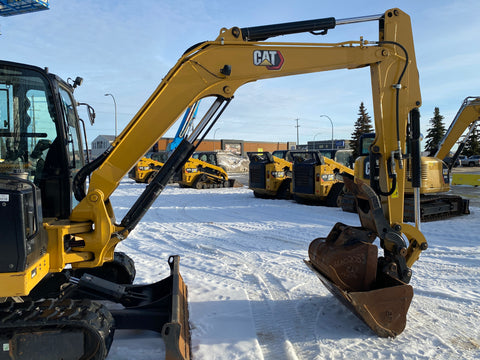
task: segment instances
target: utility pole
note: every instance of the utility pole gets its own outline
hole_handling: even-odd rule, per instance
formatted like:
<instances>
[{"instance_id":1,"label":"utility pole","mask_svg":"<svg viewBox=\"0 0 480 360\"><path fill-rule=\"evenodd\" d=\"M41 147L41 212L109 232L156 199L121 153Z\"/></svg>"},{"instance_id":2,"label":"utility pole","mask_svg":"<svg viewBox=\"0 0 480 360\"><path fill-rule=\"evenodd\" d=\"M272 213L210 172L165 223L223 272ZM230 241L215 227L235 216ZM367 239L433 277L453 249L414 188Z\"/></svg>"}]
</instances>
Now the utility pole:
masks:
<instances>
[{"instance_id":1,"label":"utility pole","mask_svg":"<svg viewBox=\"0 0 480 360\"><path fill-rule=\"evenodd\" d=\"M300 125L298 124L299 118L294 119L296 122L296 131L297 135L296 146L298 149L299 141L299 129Z\"/></svg>"}]
</instances>

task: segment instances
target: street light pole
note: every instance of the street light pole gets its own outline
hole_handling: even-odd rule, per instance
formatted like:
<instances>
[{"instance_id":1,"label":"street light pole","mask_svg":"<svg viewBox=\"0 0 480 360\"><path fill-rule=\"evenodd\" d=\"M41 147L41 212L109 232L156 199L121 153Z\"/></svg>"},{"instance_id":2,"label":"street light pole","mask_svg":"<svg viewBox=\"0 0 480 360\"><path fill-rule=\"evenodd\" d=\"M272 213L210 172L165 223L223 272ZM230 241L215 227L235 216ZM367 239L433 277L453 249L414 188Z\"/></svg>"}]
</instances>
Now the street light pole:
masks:
<instances>
[{"instance_id":1,"label":"street light pole","mask_svg":"<svg viewBox=\"0 0 480 360\"><path fill-rule=\"evenodd\" d=\"M108 93L103 96L111 96L113 100L114 104L115 114L115 140L117 136L117 107L115 99L113 95L109 93Z\"/></svg>"},{"instance_id":2,"label":"street light pole","mask_svg":"<svg viewBox=\"0 0 480 360\"><path fill-rule=\"evenodd\" d=\"M334 128L333 123L329 116L325 115L320 115L320 117L324 117L328 118L331 124L332 131L331 140L331 147L333 151L334 148Z\"/></svg>"}]
</instances>

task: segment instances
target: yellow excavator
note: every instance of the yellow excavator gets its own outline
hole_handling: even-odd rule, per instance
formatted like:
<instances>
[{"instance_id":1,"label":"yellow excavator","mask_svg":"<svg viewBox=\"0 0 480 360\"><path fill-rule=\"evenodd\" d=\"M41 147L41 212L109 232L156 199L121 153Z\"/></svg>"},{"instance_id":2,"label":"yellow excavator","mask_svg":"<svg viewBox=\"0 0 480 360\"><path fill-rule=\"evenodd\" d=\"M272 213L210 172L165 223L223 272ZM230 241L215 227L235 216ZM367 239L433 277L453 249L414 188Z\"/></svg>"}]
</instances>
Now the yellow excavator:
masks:
<instances>
[{"instance_id":1,"label":"yellow excavator","mask_svg":"<svg viewBox=\"0 0 480 360\"><path fill-rule=\"evenodd\" d=\"M335 225L327 238L316 239L310 245L307 263L329 290L341 299L380 336L396 336L403 330L413 291L408 283L412 275L411 267L428 245L418 226L403 223L403 207L406 178L406 159L412 159L412 182L415 189L420 187L419 127L420 89L409 16L397 8L378 15L344 19L329 18L254 27L222 29L216 40L203 42L188 49L162 80L157 88L104 154L85 165L80 122L73 93L81 78L66 83L46 69L4 61L0 61L0 159L0 223L2 231L2 251L0 257L0 339L3 345L2 355L15 359L105 359L117 328L143 328L161 332L165 345L167 359L189 359L191 355L186 286L179 272L179 256L169 257L170 275L154 284L133 284L134 268L127 255L114 253L116 245L127 237L160 194L174 172L179 171L217 120L240 86L257 80L339 69L370 68L376 133L370 156L381 193L377 193L366 183L344 177L345 184L355 194L361 226ZM190 136L183 140L122 219L117 222L110 198L122 179L189 106L206 97L212 97L212 103ZM263 42L270 37L302 32L323 34L339 25L375 20L379 26L379 38L371 42L363 39L334 43ZM107 308L102 300L114 301L122 306ZM382 256L377 258L378 247L382 249ZM372 243L380 238L378 246Z\"/></svg>"},{"instance_id":2,"label":"yellow excavator","mask_svg":"<svg viewBox=\"0 0 480 360\"><path fill-rule=\"evenodd\" d=\"M422 222L439 220L455 216L470 214L469 200L457 195L447 194L450 190L450 178L452 168L465 145L465 141L461 142L454 155L447 164L443 161L448 155L455 144L468 127L467 135L463 138L466 140L475 127L476 122L480 116L480 97L466 97L440 143L437 152L433 157L421 156L421 163L422 171L420 192L421 196L420 211ZM366 134L360 138L360 151L361 157L356 161L355 176L363 181L367 181L371 178L370 167L369 147L376 134ZM405 191L405 199L404 220L408 222L415 222L413 188L407 184ZM356 212L354 198L352 194L347 193L342 196L341 206L344 211ZM410 167L411 163L407 161L407 178L411 177Z\"/></svg>"},{"instance_id":3,"label":"yellow excavator","mask_svg":"<svg viewBox=\"0 0 480 360\"><path fill-rule=\"evenodd\" d=\"M438 159L444 159L448 156L454 145L458 142L465 130L467 130L463 140L456 149L455 153L448 164L448 169L450 173L456 161L465 147L466 141L474 130L478 120L480 120L480 97L474 96L469 96L464 99L461 106L450 125L445 135L440 142L439 147L434 157Z\"/></svg>"}]
</instances>

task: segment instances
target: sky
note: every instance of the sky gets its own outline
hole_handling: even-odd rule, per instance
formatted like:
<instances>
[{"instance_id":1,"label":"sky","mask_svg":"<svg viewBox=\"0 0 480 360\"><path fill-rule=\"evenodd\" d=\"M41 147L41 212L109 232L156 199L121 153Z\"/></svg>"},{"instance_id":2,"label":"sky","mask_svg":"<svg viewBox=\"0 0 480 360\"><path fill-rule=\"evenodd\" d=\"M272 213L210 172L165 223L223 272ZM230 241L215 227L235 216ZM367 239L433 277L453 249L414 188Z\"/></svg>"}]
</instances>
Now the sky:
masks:
<instances>
[{"instance_id":1,"label":"sky","mask_svg":"<svg viewBox=\"0 0 480 360\"><path fill-rule=\"evenodd\" d=\"M118 132L125 127L187 48L202 41L216 39L221 28L245 27L330 17L338 19L380 14L396 6L411 16L422 95L421 119L422 131L425 136L435 107L439 107L447 128L465 97L478 95L479 77L476 65L480 63L480 49L478 45L480 1L476 0L371 1L361 2L356 0L254 1L227 2L214 0L142 0L138 1L50 0L50 10L0 19L0 46L2 59L45 67L64 79L82 76L84 84L75 91L76 101L89 103L96 111L96 123L86 131L90 142L99 134L114 135L115 113L113 99L105 93L113 94L117 105ZM253 82L238 89L234 98L207 138L259 141L297 141L297 118L299 142L331 139L332 127L328 117L332 120L335 139L350 139L361 101L365 104L368 114L373 117L369 69L340 70ZM273 41L335 42L364 39L378 40L377 22L357 24L337 26L325 36L306 34L274 38ZM175 136L175 124L165 136ZM82 118L87 119L86 113L81 113Z\"/></svg>"}]
</instances>

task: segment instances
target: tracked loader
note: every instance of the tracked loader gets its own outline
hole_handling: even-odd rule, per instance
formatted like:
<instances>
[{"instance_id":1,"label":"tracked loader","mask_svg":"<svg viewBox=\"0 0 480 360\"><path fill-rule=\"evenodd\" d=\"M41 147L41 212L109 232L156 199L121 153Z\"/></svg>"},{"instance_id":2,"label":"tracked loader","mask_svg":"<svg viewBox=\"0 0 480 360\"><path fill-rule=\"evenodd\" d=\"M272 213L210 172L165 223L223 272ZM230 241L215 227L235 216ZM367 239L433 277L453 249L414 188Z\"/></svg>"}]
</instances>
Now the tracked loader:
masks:
<instances>
[{"instance_id":1,"label":"tracked loader","mask_svg":"<svg viewBox=\"0 0 480 360\"><path fill-rule=\"evenodd\" d=\"M205 189L231 187L243 187L237 180L229 178L229 177L225 168L220 165L218 158L218 153L214 151L208 152L195 152L190 159L186 162L181 171L174 176L174 180L178 182L179 186L184 188Z\"/></svg>"},{"instance_id":2,"label":"tracked loader","mask_svg":"<svg viewBox=\"0 0 480 360\"><path fill-rule=\"evenodd\" d=\"M2 231L2 250L0 258L0 339L3 345L2 357L46 359L105 359L116 328L138 327L162 331L168 359L189 359L191 354L186 286L179 272L179 258L174 255L169 258L170 275L154 284L132 284L134 271L128 258L115 254L115 246L127 237L160 194L173 174L180 170L221 115L240 86L257 80L340 69L370 68L375 119L376 137L370 152L371 165L381 192L374 192L370 185L357 180L348 185L355 196L361 222L360 228L337 223L326 239L315 240L310 246L308 263L329 289L343 301L380 336L396 336L403 330L412 291L408 283L412 275L410 268L428 246L417 222L415 226L403 222L406 158L412 161L412 186L416 194L420 186L419 126L420 89L409 16L397 8L378 15L344 19L327 18L253 27L222 29L216 39L195 45L185 52L107 151L88 164L84 163L80 121L72 91L81 83L80 77L68 83L44 69L5 61L0 61L0 174L0 224ZM128 172L189 107L204 98L211 98L211 104L189 137L182 141L122 219L117 223L110 198L121 180ZM351 40L339 43L263 42L271 37L303 32L325 35L335 27L363 21L377 21L380 35L375 41ZM101 300L113 300L121 305L120 309L108 309ZM411 146L406 152L407 137ZM372 243L379 238L379 246Z\"/></svg>"},{"instance_id":3,"label":"tracked loader","mask_svg":"<svg viewBox=\"0 0 480 360\"><path fill-rule=\"evenodd\" d=\"M267 198L290 199L291 195L292 165L290 151L285 151L282 158L277 157L269 152L251 152L247 153L250 161L249 166L249 187L253 192L255 197L262 198Z\"/></svg>"},{"instance_id":4,"label":"tracked loader","mask_svg":"<svg viewBox=\"0 0 480 360\"><path fill-rule=\"evenodd\" d=\"M129 178L133 180L138 183L149 183L153 179L155 175L161 168L164 164L168 157L168 153L164 151L158 152L152 152L148 153L130 170L128 174Z\"/></svg>"},{"instance_id":5,"label":"tracked loader","mask_svg":"<svg viewBox=\"0 0 480 360\"><path fill-rule=\"evenodd\" d=\"M353 170L329 158L324 156L318 151L309 151L305 152L292 152L293 161L292 174L292 192L294 200L300 203L325 205L329 207L337 207L344 191L344 186L343 177L339 174L344 173L353 175Z\"/></svg>"}]
</instances>

